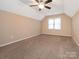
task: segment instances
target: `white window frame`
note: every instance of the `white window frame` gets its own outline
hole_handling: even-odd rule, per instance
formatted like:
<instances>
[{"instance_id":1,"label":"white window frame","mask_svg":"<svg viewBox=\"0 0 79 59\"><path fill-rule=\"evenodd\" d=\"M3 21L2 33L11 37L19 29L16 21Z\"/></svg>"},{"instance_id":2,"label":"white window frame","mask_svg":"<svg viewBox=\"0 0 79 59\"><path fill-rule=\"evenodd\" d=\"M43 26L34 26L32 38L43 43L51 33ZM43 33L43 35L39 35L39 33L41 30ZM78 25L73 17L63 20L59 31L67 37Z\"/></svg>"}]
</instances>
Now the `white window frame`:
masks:
<instances>
[{"instance_id":1,"label":"white window frame","mask_svg":"<svg viewBox=\"0 0 79 59\"><path fill-rule=\"evenodd\" d=\"M48 29L52 30L51 29L57 30L61 30L61 17L59 17L52 19L53 18L49 19L48 20Z\"/></svg>"}]
</instances>

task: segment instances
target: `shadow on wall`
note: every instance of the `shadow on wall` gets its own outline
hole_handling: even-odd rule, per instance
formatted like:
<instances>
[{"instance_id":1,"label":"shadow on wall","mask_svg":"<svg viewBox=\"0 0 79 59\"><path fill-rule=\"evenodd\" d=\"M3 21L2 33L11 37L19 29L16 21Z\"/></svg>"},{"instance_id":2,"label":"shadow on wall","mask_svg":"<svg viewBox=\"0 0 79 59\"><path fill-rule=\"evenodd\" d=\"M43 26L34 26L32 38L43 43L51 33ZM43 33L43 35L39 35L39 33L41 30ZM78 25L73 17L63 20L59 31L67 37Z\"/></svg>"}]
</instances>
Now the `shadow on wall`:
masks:
<instances>
[{"instance_id":1,"label":"shadow on wall","mask_svg":"<svg viewBox=\"0 0 79 59\"><path fill-rule=\"evenodd\" d=\"M76 42L78 45L79 47L79 10L72 18L72 28L73 26L72 30L74 30L72 32L73 38Z\"/></svg>"}]
</instances>

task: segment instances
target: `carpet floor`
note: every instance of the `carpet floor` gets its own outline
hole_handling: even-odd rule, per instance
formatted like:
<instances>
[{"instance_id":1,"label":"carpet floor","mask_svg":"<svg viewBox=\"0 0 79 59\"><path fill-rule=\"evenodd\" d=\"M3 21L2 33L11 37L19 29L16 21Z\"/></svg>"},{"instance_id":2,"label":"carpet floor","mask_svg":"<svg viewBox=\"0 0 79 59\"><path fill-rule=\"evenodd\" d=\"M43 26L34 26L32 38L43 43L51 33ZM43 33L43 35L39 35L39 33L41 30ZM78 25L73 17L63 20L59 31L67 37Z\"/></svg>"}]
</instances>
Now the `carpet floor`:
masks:
<instances>
[{"instance_id":1,"label":"carpet floor","mask_svg":"<svg viewBox=\"0 0 79 59\"><path fill-rule=\"evenodd\" d=\"M52 35L45 35L43 34L41 35L27 39L16 43L14 43L10 45L4 47L0 47L0 59L79 59L79 48L71 37L58 36Z\"/></svg>"}]
</instances>

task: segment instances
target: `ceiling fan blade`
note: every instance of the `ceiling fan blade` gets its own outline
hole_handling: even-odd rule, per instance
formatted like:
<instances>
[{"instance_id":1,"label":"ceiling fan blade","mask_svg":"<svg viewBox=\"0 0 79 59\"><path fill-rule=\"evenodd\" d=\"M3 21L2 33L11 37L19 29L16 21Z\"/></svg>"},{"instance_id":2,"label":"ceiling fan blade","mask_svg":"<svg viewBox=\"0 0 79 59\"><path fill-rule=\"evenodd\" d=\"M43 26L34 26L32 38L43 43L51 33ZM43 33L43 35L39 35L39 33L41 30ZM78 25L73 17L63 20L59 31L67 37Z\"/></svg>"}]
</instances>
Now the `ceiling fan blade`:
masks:
<instances>
[{"instance_id":1,"label":"ceiling fan blade","mask_svg":"<svg viewBox=\"0 0 79 59\"><path fill-rule=\"evenodd\" d=\"M40 0L40 2L43 2L43 0Z\"/></svg>"},{"instance_id":2,"label":"ceiling fan blade","mask_svg":"<svg viewBox=\"0 0 79 59\"><path fill-rule=\"evenodd\" d=\"M48 0L44 3L47 4L49 3L52 2L52 0Z\"/></svg>"},{"instance_id":3,"label":"ceiling fan blade","mask_svg":"<svg viewBox=\"0 0 79 59\"><path fill-rule=\"evenodd\" d=\"M34 0L38 3L39 3L39 0Z\"/></svg>"},{"instance_id":4,"label":"ceiling fan blade","mask_svg":"<svg viewBox=\"0 0 79 59\"><path fill-rule=\"evenodd\" d=\"M45 6L45 8L50 9L51 9L51 7Z\"/></svg>"},{"instance_id":5,"label":"ceiling fan blade","mask_svg":"<svg viewBox=\"0 0 79 59\"><path fill-rule=\"evenodd\" d=\"M30 7L37 6L39 5L30 5Z\"/></svg>"}]
</instances>

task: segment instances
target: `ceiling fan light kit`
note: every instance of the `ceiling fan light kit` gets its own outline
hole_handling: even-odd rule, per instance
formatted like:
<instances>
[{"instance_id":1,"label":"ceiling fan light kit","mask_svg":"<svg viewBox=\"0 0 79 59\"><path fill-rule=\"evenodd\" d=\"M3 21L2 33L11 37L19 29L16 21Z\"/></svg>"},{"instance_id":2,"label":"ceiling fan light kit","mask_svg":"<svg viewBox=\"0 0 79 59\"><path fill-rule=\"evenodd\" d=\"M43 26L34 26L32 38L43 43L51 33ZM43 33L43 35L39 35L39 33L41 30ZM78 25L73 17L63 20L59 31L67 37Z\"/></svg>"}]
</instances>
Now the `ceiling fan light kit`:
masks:
<instances>
[{"instance_id":1,"label":"ceiling fan light kit","mask_svg":"<svg viewBox=\"0 0 79 59\"><path fill-rule=\"evenodd\" d=\"M45 8L44 7L44 4L41 3L37 6L41 9Z\"/></svg>"}]
</instances>

